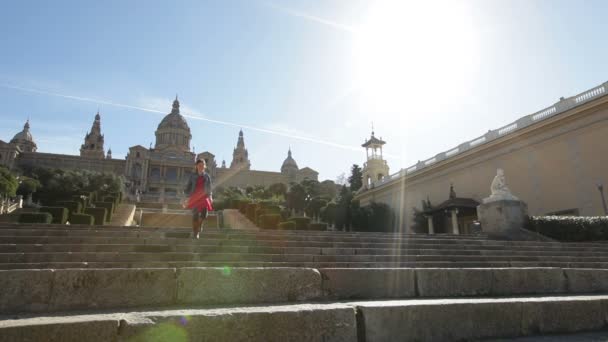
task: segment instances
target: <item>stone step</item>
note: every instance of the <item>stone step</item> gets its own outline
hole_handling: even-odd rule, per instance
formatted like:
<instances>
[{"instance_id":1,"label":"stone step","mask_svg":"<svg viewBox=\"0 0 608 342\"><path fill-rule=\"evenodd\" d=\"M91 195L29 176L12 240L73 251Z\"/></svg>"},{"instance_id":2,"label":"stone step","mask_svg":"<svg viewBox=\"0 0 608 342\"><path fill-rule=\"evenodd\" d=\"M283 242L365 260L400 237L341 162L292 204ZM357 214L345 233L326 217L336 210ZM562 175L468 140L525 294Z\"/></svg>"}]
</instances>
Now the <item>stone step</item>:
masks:
<instances>
[{"instance_id":1,"label":"stone step","mask_svg":"<svg viewBox=\"0 0 608 342\"><path fill-rule=\"evenodd\" d=\"M242 253L296 254L331 255L464 255L484 255L545 256L585 256L608 257L608 251L578 248L572 249L549 248L541 250L529 247L508 249L485 249L484 245L473 249L452 248L448 249L411 248L401 249L371 248L335 248L313 247L274 247L270 246L208 245L203 241L199 244L188 244L184 245L172 244L0 244L0 253L57 252L182 252L215 253L221 252Z\"/></svg>"},{"instance_id":2,"label":"stone step","mask_svg":"<svg viewBox=\"0 0 608 342\"><path fill-rule=\"evenodd\" d=\"M91 268L157 268L210 267L294 267L317 268L500 268L523 267L547 267L570 268L603 269L608 269L608 262L562 262L506 261L462 261L458 262L450 261L427 261L405 262L316 262L252 261L129 261L105 261L97 262L50 262L28 263L0 263L0 270L33 269L68 269Z\"/></svg>"},{"instance_id":3,"label":"stone step","mask_svg":"<svg viewBox=\"0 0 608 342\"><path fill-rule=\"evenodd\" d=\"M608 262L608 257L594 256L563 256L545 255L541 256L519 255L428 255L421 254L413 255L324 255L302 254L273 254L240 252L236 253L212 252L205 253L179 252L67 252L45 253L29 252L25 253L0 253L0 263L64 262L124 261L128 262L139 261L243 261L328 262L402 262L425 261L448 261L452 262L469 261L499 261L510 262L525 261L548 262L556 261L563 262Z\"/></svg>"},{"instance_id":4,"label":"stone step","mask_svg":"<svg viewBox=\"0 0 608 342\"><path fill-rule=\"evenodd\" d=\"M111 311L74 314L31 316L8 318L0 321L0 341L141 341L156 340L163 337L175 340L187 340L194 335L198 340L237 341L322 341L326 342L359 341L453 341L505 338L562 333L597 331L605 328L605 318L608 314L608 296L590 296L532 297L489 299L476 298L368 301L316 304L310 303L269 305L261 307L243 306L224 308L191 308L144 310L135 312Z\"/></svg>"},{"instance_id":5,"label":"stone step","mask_svg":"<svg viewBox=\"0 0 608 342\"><path fill-rule=\"evenodd\" d=\"M443 298L481 296L506 296L540 294L608 293L608 270L541 268L431 269L406 269L276 268L219 268L93 269L35 270L10 270L0 271L0 311L4 313L35 312L54 312L80 310L146 307L180 305L225 305L356 299L438 297Z\"/></svg>"},{"instance_id":6,"label":"stone step","mask_svg":"<svg viewBox=\"0 0 608 342\"><path fill-rule=\"evenodd\" d=\"M373 248L390 250L401 249L456 249L477 250L481 249L488 250L531 250L535 251L546 250L557 250L603 252L608 252L608 247L580 246L567 244L551 245L538 244L534 245L510 245L497 243L475 244L468 245L440 243L425 243L413 242L398 244L394 244L363 242L338 242L316 241L292 241L264 240L216 239L203 236L201 240L194 241L187 238L187 233L181 238L140 238L82 237L62 237L8 236L0 237L0 244L4 245L27 244L42 244L46 245L59 244L88 244L103 245L112 244L151 245L221 245L244 246L289 247L349 248Z\"/></svg>"}]
</instances>

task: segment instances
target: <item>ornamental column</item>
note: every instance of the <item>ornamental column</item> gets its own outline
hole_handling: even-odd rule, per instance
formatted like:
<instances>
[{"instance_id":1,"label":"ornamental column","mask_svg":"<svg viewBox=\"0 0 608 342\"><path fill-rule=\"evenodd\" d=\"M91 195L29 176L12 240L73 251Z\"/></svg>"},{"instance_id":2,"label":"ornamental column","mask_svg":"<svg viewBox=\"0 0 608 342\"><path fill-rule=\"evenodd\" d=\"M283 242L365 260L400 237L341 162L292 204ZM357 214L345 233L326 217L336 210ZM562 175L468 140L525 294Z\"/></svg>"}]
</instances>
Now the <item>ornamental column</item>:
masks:
<instances>
[{"instance_id":1,"label":"ornamental column","mask_svg":"<svg viewBox=\"0 0 608 342\"><path fill-rule=\"evenodd\" d=\"M451 218L452 224L453 234L458 235L459 235L458 221L457 220L458 209L452 209L451 212Z\"/></svg>"}]
</instances>

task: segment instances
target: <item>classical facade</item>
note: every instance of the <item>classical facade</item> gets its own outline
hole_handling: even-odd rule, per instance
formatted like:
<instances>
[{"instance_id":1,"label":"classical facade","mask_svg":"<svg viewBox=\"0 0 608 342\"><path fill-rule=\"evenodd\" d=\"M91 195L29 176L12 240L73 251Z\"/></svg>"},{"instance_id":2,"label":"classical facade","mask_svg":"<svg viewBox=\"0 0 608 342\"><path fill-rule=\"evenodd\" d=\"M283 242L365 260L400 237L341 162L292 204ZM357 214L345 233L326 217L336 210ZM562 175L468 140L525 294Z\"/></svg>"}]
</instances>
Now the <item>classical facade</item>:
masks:
<instances>
[{"instance_id":1,"label":"classical facade","mask_svg":"<svg viewBox=\"0 0 608 342\"><path fill-rule=\"evenodd\" d=\"M469 233L473 219L466 209L481 201L492 193L490 186L499 168L508 176L510 191L527 204L530 215L565 214L591 216L604 214L601 192L608 180L608 82L582 93L568 98L561 98L559 102L498 129L492 130L485 134L388 176L379 178L369 175L374 180L355 194L363 206L375 201L388 204L396 214L395 229L403 231L411 231L414 215L413 209L434 211L426 204L430 202L434 209L440 208L450 221L450 216L457 212L458 231ZM434 227L435 233L457 231L449 224L444 227ZM451 185L458 193L457 201L448 196ZM454 210L460 205L462 210Z\"/></svg>"},{"instance_id":2,"label":"classical facade","mask_svg":"<svg viewBox=\"0 0 608 342\"><path fill-rule=\"evenodd\" d=\"M162 119L155 132L155 145L147 148L140 145L131 146L125 159L112 159L112 149L104 150L104 136L101 129L101 117L99 111L95 116L91 129L85 136L79 156L37 152L37 147L31 134L29 121L24 125L24 129L20 132L8 143L0 140L0 164L12 168L16 168L28 165L68 169L80 169L114 173L123 176L131 191L142 192L144 200L157 201L177 201L183 194L183 188L188 176L194 169L194 163L197 158L206 160L208 170L216 186L235 186L242 187L260 185L267 186L276 183L284 183L299 182L306 178L318 180L318 172L308 167L298 168L290 150L279 172L251 170L251 162L248 157L243 131L239 132L230 167L226 167L225 160L218 168L214 153L207 151L197 154L191 148L192 134L187 122L180 112L180 104L177 96L173 102L171 112Z\"/></svg>"}]
</instances>

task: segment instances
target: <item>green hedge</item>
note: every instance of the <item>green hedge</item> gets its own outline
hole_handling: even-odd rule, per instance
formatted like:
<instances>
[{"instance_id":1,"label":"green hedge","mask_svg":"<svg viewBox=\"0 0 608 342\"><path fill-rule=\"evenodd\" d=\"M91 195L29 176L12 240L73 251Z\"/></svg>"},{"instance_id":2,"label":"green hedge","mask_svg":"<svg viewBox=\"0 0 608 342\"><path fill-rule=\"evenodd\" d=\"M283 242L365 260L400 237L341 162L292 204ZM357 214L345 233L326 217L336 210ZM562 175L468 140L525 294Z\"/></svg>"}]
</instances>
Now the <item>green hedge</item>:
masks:
<instances>
[{"instance_id":1,"label":"green hedge","mask_svg":"<svg viewBox=\"0 0 608 342\"><path fill-rule=\"evenodd\" d=\"M82 211L82 206L81 201L60 201L56 203L59 206L64 207L68 209L68 216L71 221L71 219L72 215L76 214L80 214Z\"/></svg>"},{"instance_id":2,"label":"green hedge","mask_svg":"<svg viewBox=\"0 0 608 342\"><path fill-rule=\"evenodd\" d=\"M103 198L103 202L109 202L114 204L113 211L113 213L115 213L117 208L119 204L119 201L117 197L110 196L106 196Z\"/></svg>"},{"instance_id":3,"label":"green hedge","mask_svg":"<svg viewBox=\"0 0 608 342\"><path fill-rule=\"evenodd\" d=\"M525 225L526 229L537 232L548 237L561 241L575 242L586 241L597 241L608 240L608 217L603 216L595 217L561 216L536 216L534 217L529 217Z\"/></svg>"},{"instance_id":4,"label":"green hedge","mask_svg":"<svg viewBox=\"0 0 608 342\"><path fill-rule=\"evenodd\" d=\"M253 222L256 222L256 217L255 215L256 211L259 207L259 205L255 203L250 203L246 205L246 210L245 214L248 219Z\"/></svg>"},{"instance_id":5,"label":"green hedge","mask_svg":"<svg viewBox=\"0 0 608 342\"><path fill-rule=\"evenodd\" d=\"M307 230L310 223L311 219L307 217L293 217L288 220L289 221L294 222L296 226L295 230Z\"/></svg>"},{"instance_id":6,"label":"green hedge","mask_svg":"<svg viewBox=\"0 0 608 342\"><path fill-rule=\"evenodd\" d=\"M326 231L327 229L327 224L325 223L313 223L309 224L309 230L320 231Z\"/></svg>"},{"instance_id":7,"label":"green hedge","mask_svg":"<svg viewBox=\"0 0 608 342\"><path fill-rule=\"evenodd\" d=\"M72 214L70 223L72 224L93 225L94 225L95 221L95 219L92 215L82 214Z\"/></svg>"},{"instance_id":8,"label":"green hedge","mask_svg":"<svg viewBox=\"0 0 608 342\"><path fill-rule=\"evenodd\" d=\"M23 213L19 215L18 223L41 223L48 224L52 223L53 218L51 213L46 212L43 212L39 213Z\"/></svg>"},{"instance_id":9,"label":"green hedge","mask_svg":"<svg viewBox=\"0 0 608 342\"><path fill-rule=\"evenodd\" d=\"M261 215L259 219L259 223L258 226L263 229L277 229L279 224L281 221L281 216L277 214L268 214L266 215Z\"/></svg>"},{"instance_id":10,"label":"green hedge","mask_svg":"<svg viewBox=\"0 0 608 342\"><path fill-rule=\"evenodd\" d=\"M64 224L67 222L69 213L67 208L63 207L41 207L38 212L46 212L51 214L53 218L52 221L53 224Z\"/></svg>"},{"instance_id":11,"label":"green hedge","mask_svg":"<svg viewBox=\"0 0 608 342\"><path fill-rule=\"evenodd\" d=\"M94 203L95 207L97 207L106 208L107 210L105 221L108 222L110 222L111 221L114 209L114 203L112 202L96 202Z\"/></svg>"},{"instance_id":12,"label":"green hedge","mask_svg":"<svg viewBox=\"0 0 608 342\"><path fill-rule=\"evenodd\" d=\"M75 195L73 196L72 197L72 201L80 203L81 210L88 206L89 206L89 204L88 199L84 199L79 195Z\"/></svg>"},{"instance_id":13,"label":"green hedge","mask_svg":"<svg viewBox=\"0 0 608 342\"><path fill-rule=\"evenodd\" d=\"M106 221L107 211L107 209L102 207L97 207L93 208L86 208L83 213L93 216L95 225L105 225Z\"/></svg>"},{"instance_id":14,"label":"green hedge","mask_svg":"<svg viewBox=\"0 0 608 342\"><path fill-rule=\"evenodd\" d=\"M283 230L295 230L296 228L296 223L292 221L288 221L286 222L282 222L278 224L278 229Z\"/></svg>"}]
</instances>

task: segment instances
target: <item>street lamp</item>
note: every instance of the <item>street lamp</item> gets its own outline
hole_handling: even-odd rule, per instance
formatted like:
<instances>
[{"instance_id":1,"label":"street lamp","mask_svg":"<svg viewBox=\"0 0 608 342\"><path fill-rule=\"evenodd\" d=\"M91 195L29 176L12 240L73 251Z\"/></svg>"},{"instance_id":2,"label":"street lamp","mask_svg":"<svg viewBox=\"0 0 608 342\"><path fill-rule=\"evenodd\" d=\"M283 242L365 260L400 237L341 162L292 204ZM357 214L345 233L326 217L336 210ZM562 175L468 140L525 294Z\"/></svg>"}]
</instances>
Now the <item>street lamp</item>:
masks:
<instances>
[{"instance_id":1,"label":"street lamp","mask_svg":"<svg viewBox=\"0 0 608 342\"><path fill-rule=\"evenodd\" d=\"M602 183L598 183L597 186L598 190L600 193L601 198L604 212L604 215L608 215L608 210L606 202L603 191L603 185Z\"/></svg>"}]
</instances>

